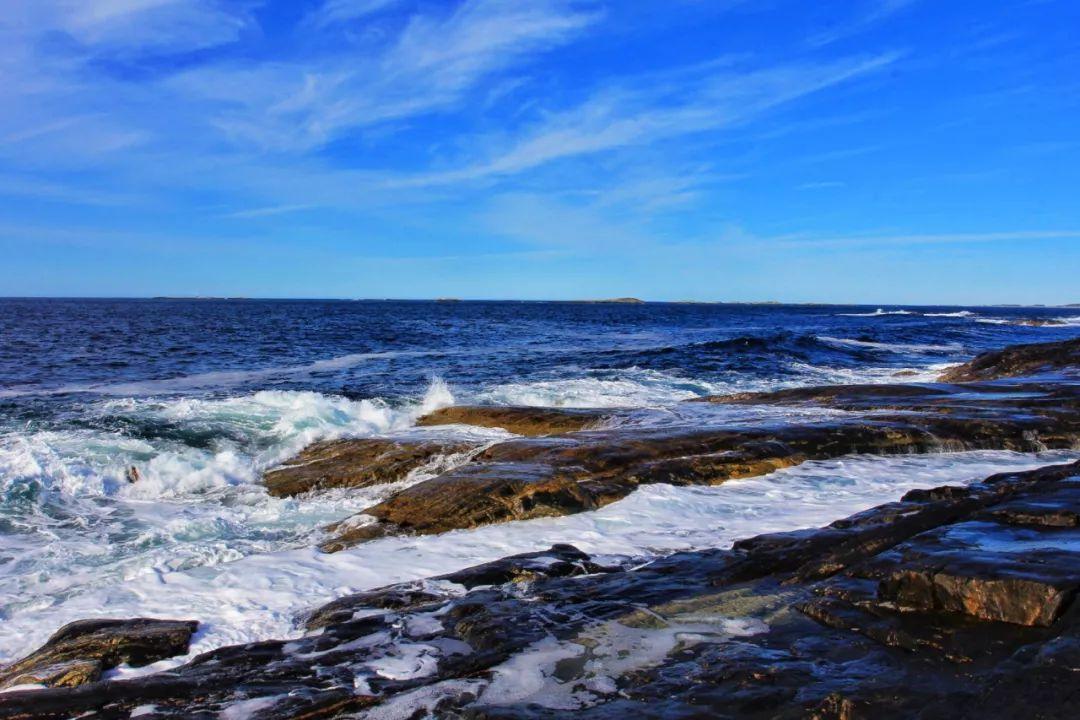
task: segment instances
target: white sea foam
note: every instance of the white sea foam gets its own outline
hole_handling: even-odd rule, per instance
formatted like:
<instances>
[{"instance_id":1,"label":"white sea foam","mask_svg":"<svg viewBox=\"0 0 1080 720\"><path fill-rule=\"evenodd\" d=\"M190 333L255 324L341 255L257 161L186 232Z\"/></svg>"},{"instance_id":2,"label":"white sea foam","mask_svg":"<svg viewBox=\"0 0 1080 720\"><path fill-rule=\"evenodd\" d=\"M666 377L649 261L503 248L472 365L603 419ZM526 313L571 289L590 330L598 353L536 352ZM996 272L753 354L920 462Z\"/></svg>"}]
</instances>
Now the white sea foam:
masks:
<instances>
[{"instance_id":1,"label":"white sea foam","mask_svg":"<svg viewBox=\"0 0 1080 720\"><path fill-rule=\"evenodd\" d=\"M698 380L659 371L630 368L618 372L618 377L601 378L591 377L501 384L478 393L474 398L477 402L501 405L525 405L551 407L617 408L622 407L658 407L706 395L731 391L731 384Z\"/></svg>"},{"instance_id":2,"label":"white sea foam","mask_svg":"<svg viewBox=\"0 0 1080 720\"><path fill-rule=\"evenodd\" d=\"M571 379L545 380L500 384L472 394L462 394L463 401L500 405L526 405L546 407L607 408L668 408L676 403L710 395L776 390L805 385L916 382L933 382L949 364L943 363L906 367L869 367L849 368L822 366L793 361L787 364L792 373L786 379L758 378L742 375L727 379L703 380L666 372L635 367L617 371L617 375L606 371L603 377L586 376ZM893 351L924 353L958 349L951 346L909 345L881 345ZM862 342L828 338L838 344Z\"/></svg>"},{"instance_id":3,"label":"white sea foam","mask_svg":"<svg viewBox=\"0 0 1080 720\"><path fill-rule=\"evenodd\" d=\"M738 481L713 488L648 485L624 500L591 513L485 527L438 536L383 538L340 553L324 555L307 546L248 555L231 561L170 569L166 563L145 567L100 585L67 586L55 592L31 586L39 594L35 603L8 597L3 632L0 636L0 656L9 659L38 646L59 626L76 618L140 616L196 618L203 623L192 647L193 654L226 644L296 635L296 614L344 594L396 582L432 576L511 554L542 549L558 542L569 542L592 554L638 556L694 548L728 546L735 538L818 525L901 495L909 489L979 479L995 472L1033 467L1077 457L1080 453L1053 452L1040 455L982 451L922 456L853 457L782 470L762 478ZM318 515L306 504L323 502L318 499L269 502L258 510L281 520L306 511ZM197 521L201 508L163 509L167 503L143 504L138 512L162 513L156 522L163 534L179 531L169 520L170 515L189 513ZM91 582L95 565L82 556L69 568ZM140 501L121 500L128 512ZM204 519L211 525L219 521L210 514Z\"/></svg>"},{"instance_id":4,"label":"white sea foam","mask_svg":"<svg viewBox=\"0 0 1080 720\"><path fill-rule=\"evenodd\" d=\"M418 481L468 458L453 456L437 458L395 484L367 490L324 494L303 501L270 498L261 483L261 473L317 439L380 435L452 435L485 444L506 437L503 431L478 428L414 429L415 417L454 401L446 384L436 378L420 402L395 409L378 400L357 401L307 392L266 392L221 400L185 399L172 401L122 400L100 402L88 414L156 428L180 427L180 435L139 438L102 430L16 432L0 437L0 514L9 527L3 550L15 561L0 564L0 607L7 611L47 606L58 599L150 573L162 573L226 563L250 555L310 544L313 529L367 507L406 483ZM140 480L132 485L124 477L132 465L140 470ZM209 443L188 444L193 435L213 438Z\"/></svg>"},{"instance_id":5,"label":"white sea foam","mask_svg":"<svg viewBox=\"0 0 1080 720\"><path fill-rule=\"evenodd\" d=\"M893 352L908 353L925 353L958 352L963 351L963 346L958 344L943 345L939 344L910 344L877 342L827 336L817 336L819 340L836 346L879 349Z\"/></svg>"},{"instance_id":6,"label":"white sea foam","mask_svg":"<svg viewBox=\"0 0 1080 720\"><path fill-rule=\"evenodd\" d=\"M677 647L689 647L704 643L716 643L765 632L769 628L759 620L743 618L703 617L671 622L657 616L654 620L658 626L628 626L615 621L604 622L586 629L572 641L560 641L549 637L534 644L492 669L492 680L477 700L479 705L501 705L534 702L550 709L573 710L591 706L604 697L614 695L617 690L616 679L636 670L659 664ZM574 658L583 665L581 676L572 683L556 680L557 663Z\"/></svg>"},{"instance_id":7,"label":"white sea foam","mask_svg":"<svg viewBox=\"0 0 1080 720\"><path fill-rule=\"evenodd\" d=\"M958 318L972 317L976 314L967 310L962 310L962 311L938 313L922 313L926 317L935 317Z\"/></svg>"},{"instance_id":8,"label":"white sea foam","mask_svg":"<svg viewBox=\"0 0 1080 720\"><path fill-rule=\"evenodd\" d=\"M883 308L879 308L873 312L865 313L838 313L839 316L854 317L873 317L895 315L908 315L917 314L912 311L906 310L884 310Z\"/></svg>"},{"instance_id":9,"label":"white sea foam","mask_svg":"<svg viewBox=\"0 0 1080 720\"><path fill-rule=\"evenodd\" d=\"M88 413L99 418L118 417L137 424L177 427L181 436L150 440L102 430L76 430L11 433L0 439L0 489L35 481L47 483L48 489L74 496L111 495L144 499L158 499L207 491L216 488L257 483L261 472L317 440L383 434L408 429L419 415L454 402L447 384L435 378L422 399L413 406L393 407L378 399L356 401L314 392L264 391L245 396L220 399L147 400L134 398L105 401L89 409ZM206 447L194 446L184 439L195 434L213 438ZM134 466L139 470L141 481L132 485L125 481L127 469Z\"/></svg>"}]
</instances>

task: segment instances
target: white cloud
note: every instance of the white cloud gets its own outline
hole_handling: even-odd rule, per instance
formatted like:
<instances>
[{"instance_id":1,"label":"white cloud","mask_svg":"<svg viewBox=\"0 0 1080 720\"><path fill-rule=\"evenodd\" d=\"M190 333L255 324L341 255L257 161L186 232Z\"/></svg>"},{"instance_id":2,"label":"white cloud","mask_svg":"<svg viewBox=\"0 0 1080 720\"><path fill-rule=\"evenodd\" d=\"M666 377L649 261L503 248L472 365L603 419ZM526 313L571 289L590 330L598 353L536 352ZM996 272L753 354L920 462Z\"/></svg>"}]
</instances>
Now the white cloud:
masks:
<instances>
[{"instance_id":1,"label":"white cloud","mask_svg":"<svg viewBox=\"0 0 1080 720\"><path fill-rule=\"evenodd\" d=\"M467 0L450 13L414 14L397 37L380 48L365 47L366 52L343 52L305 62L203 67L190 71L172 81L177 90L221 104L209 110L213 124L235 140L269 150L304 151L322 145L348 131L454 108L483 80L533 55L567 41L599 18L596 13L566 0L522 0L511 3L495 0Z\"/></svg>"},{"instance_id":2,"label":"white cloud","mask_svg":"<svg viewBox=\"0 0 1080 720\"><path fill-rule=\"evenodd\" d=\"M311 209L316 206L310 204L290 204L255 208L229 213L225 217L236 219L248 219L266 217L292 213Z\"/></svg>"},{"instance_id":3,"label":"white cloud","mask_svg":"<svg viewBox=\"0 0 1080 720\"><path fill-rule=\"evenodd\" d=\"M318 27L322 27L359 20L386 10L394 6L402 4L403 0L327 0L309 16L308 22Z\"/></svg>"},{"instance_id":4,"label":"white cloud","mask_svg":"<svg viewBox=\"0 0 1080 720\"><path fill-rule=\"evenodd\" d=\"M899 55L890 53L867 58L852 58L828 63L804 64L742 72L729 70L718 72L713 64L699 66L696 77L685 77L686 71L681 69L678 83L625 83L626 87L601 92L574 109L550 115L537 127L488 160L455 170L398 179L391 185L416 186L451 183L522 172L557 160L654 142L668 138L726 128L751 119L768 110L851 79L881 70L895 61Z\"/></svg>"},{"instance_id":5,"label":"white cloud","mask_svg":"<svg viewBox=\"0 0 1080 720\"><path fill-rule=\"evenodd\" d=\"M893 16L916 2L916 0L870 0L869 6L861 13L852 19L847 21L841 22L829 29L813 36L809 40L809 45L816 47L825 46L867 30L889 19Z\"/></svg>"},{"instance_id":6,"label":"white cloud","mask_svg":"<svg viewBox=\"0 0 1080 720\"><path fill-rule=\"evenodd\" d=\"M777 240L777 244L781 244L789 248L858 247L934 245L1011 242L1051 240L1069 240L1080 239L1080 230L1027 230L1017 231L958 233L943 233L822 237L787 238Z\"/></svg>"},{"instance_id":7,"label":"white cloud","mask_svg":"<svg viewBox=\"0 0 1080 720\"><path fill-rule=\"evenodd\" d=\"M167 52L185 52L235 41L242 30L251 24L250 1L242 0L228 3L210 0L11 0L5 6L8 27L32 36L53 32L65 33L90 52L134 53L144 51Z\"/></svg>"}]
</instances>

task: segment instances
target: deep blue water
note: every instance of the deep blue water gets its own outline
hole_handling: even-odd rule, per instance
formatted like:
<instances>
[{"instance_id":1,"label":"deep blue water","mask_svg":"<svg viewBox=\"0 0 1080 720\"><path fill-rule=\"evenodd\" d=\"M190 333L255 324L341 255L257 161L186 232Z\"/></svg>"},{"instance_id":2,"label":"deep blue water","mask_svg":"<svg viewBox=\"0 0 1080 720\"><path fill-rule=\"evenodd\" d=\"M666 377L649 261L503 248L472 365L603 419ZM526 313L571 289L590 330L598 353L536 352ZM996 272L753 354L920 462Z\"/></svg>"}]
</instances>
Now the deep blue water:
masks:
<instances>
[{"instance_id":1,"label":"deep blue water","mask_svg":"<svg viewBox=\"0 0 1080 720\"><path fill-rule=\"evenodd\" d=\"M474 302L0 299L0 390L8 412L49 393L61 393L58 405L90 395L217 395L262 389L311 390L348 396L400 398L421 391L433 374L472 391L503 383L586 377L613 377L631 368L653 370L684 379L737 383L741 380L799 381L808 366L827 369L906 368L964 359L976 352L1012 343L1051 340L1080 333L1080 326L1037 328L1001 323L1028 318L1057 318L1077 323L1080 310L1054 309L918 307L906 315L871 315L876 307ZM964 311L973 313L965 318L940 316Z\"/></svg>"}]
</instances>

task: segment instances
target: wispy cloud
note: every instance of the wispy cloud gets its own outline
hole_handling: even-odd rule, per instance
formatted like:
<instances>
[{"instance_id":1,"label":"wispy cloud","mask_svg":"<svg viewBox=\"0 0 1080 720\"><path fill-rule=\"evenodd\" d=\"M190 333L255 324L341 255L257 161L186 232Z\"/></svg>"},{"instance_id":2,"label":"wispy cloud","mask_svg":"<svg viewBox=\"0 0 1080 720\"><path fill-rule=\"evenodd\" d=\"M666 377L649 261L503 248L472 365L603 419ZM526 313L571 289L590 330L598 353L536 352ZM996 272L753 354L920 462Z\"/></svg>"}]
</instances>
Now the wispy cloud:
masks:
<instances>
[{"instance_id":1,"label":"wispy cloud","mask_svg":"<svg viewBox=\"0 0 1080 720\"><path fill-rule=\"evenodd\" d=\"M224 216L225 217L236 219L246 219L267 217L299 212L311 209L317 206L310 204L288 204L255 208L229 213Z\"/></svg>"},{"instance_id":2,"label":"wispy cloud","mask_svg":"<svg viewBox=\"0 0 1080 720\"><path fill-rule=\"evenodd\" d=\"M1026 230L1020 231L912 234L784 238L771 241L792 248L852 248L890 246L944 245L959 244L996 243L1053 240L1069 240L1080 239L1080 230ZM771 242L765 238L764 242Z\"/></svg>"},{"instance_id":3,"label":"wispy cloud","mask_svg":"<svg viewBox=\"0 0 1080 720\"><path fill-rule=\"evenodd\" d=\"M402 4L405 0L327 0L312 12L307 19L308 23L317 27L322 27L359 20L377 14L390 8Z\"/></svg>"},{"instance_id":4,"label":"wispy cloud","mask_svg":"<svg viewBox=\"0 0 1080 720\"><path fill-rule=\"evenodd\" d=\"M811 36L808 41L811 46L818 47L825 46L867 30L889 19L901 11L914 4L918 0L870 0L863 3L865 7L853 18L839 22L829 29ZM842 6L848 7L849 3Z\"/></svg>"},{"instance_id":5,"label":"wispy cloud","mask_svg":"<svg viewBox=\"0 0 1080 720\"><path fill-rule=\"evenodd\" d=\"M180 92L214 104L208 110L214 126L235 140L264 150L303 151L318 147L350 131L455 108L484 80L524 59L570 40L600 17L598 10L570 0L523 0L511 4L497 0L467 0L450 12L415 13L397 36L381 47L353 52L347 50L308 61L232 65L195 68L170 82Z\"/></svg>"},{"instance_id":6,"label":"wispy cloud","mask_svg":"<svg viewBox=\"0 0 1080 720\"><path fill-rule=\"evenodd\" d=\"M812 190L835 189L846 187L847 183L840 181L817 181L803 183L798 186L798 189L805 190Z\"/></svg>"},{"instance_id":7,"label":"wispy cloud","mask_svg":"<svg viewBox=\"0 0 1080 720\"><path fill-rule=\"evenodd\" d=\"M828 63L795 65L743 72L717 71L710 65L703 66L695 78L682 77L676 88L662 82L652 86L641 84L647 89L626 89L634 83L599 93L572 110L554 114L502 152L487 160L458 169L400 179L392 183L399 186L416 186L451 183L522 172L557 160L649 143L674 137L726 128L748 121L766 111L846 81L881 70L894 62L900 56L894 52L866 58L854 58Z\"/></svg>"},{"instance_id":8,"label":"wispy cloud","mask_svg":"<svg viewBox=\"0 0 1080 720\"><path fill-rule=\"evenodd\" d=\"M222 3L211 0L96 0L89 2L82 0L12 0L4 5L9 27L16 27L25 32L61 32L90 51L133 52L145 51L162 52L184 52L232 42L253 22L249 11L255 3L250 0Z\"/></svg>"}]
</instances>

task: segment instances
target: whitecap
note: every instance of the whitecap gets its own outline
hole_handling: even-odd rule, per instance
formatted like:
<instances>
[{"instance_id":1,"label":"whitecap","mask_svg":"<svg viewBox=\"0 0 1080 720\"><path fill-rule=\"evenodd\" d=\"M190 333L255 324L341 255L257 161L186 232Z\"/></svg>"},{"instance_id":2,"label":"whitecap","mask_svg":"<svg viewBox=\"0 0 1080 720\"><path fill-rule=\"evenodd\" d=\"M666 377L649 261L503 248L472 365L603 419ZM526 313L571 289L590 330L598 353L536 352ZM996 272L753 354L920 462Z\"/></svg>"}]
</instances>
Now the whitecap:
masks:
<instances>
[{"instance_id":1,"label":"whitecap","mask_svg":"<svg viewBox=\"0 0 1080 720\"><path fill-rule=\"evenodd\" d=\"M906 310L891 310L887 311L882 308L879 308L873 312L867 313L838 313L839 316L854 317L873 317L895 315L908 315L917 314L912 311Z\"/></svg>"},{"instance_id":2,"label":"whitecap","mask_svg":"<svg viewBox=\"0 0 1080 720\"><path fill-rule=\"evenodd\" d=\"M835 346L878 349L894 352L911 353L926 353L959 352L964 350L963 346L958 344L943 345L939 344L910 344L877 342L827 336L816 336L819 340Z\"/></svg>"}]
</instances>

